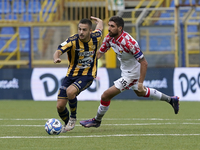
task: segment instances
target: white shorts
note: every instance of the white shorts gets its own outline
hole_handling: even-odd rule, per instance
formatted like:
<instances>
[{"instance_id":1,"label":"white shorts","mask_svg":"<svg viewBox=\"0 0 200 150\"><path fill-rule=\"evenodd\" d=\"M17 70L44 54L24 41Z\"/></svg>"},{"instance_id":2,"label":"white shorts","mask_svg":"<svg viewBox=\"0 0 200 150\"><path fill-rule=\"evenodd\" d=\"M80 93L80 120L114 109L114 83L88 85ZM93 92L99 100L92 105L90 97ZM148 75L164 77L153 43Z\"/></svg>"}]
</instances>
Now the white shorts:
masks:
<instances>
[{"instance_id":1,"label":"white shorts","mask_svg":"<svg viewBox=\"0 0 200 150\"><path fill-rule=\"evenodd\" d=\"M114 82L115 87L121 91L122 92L126 90L132 89L133 90L138 90L138 79L134 79L126 77L122 77L117 80L115 81Z\"/></svg>"}]
</instances>

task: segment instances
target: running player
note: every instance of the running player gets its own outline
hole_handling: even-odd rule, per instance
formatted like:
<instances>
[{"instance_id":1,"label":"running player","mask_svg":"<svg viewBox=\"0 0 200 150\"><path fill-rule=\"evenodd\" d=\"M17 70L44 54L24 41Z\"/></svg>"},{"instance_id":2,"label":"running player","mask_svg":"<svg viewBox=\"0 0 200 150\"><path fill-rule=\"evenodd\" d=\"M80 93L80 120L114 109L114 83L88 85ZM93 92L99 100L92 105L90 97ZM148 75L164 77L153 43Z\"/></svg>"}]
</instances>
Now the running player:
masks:
<instances>
[{"instance_id":1,"label":"running player","mask_svg":"<svg viewBox=\"0 0 200 150\"><path fill-rule=\"evenodd\" d=\"M97 114L93 119L86 120L80 121L80 124L85 127L99 127L101 123L102 118L109 108L110 102L113 97L117 95L126 90L131 89L140 97L149 97L160 100L168 102L173 108L176 115L179 110L179 97L175 96L171 97L164 94L160 92L155 89L146 87L143 86L143 82L145 78L148 64L136 40L123 30L124 24L124 20L120 17L114 16L109 19L108 27L109 25L108 31L109 31L108 35L104 39L102 45L98 52L98 59L111 47L113 48L121 65L120 68L122 72L120 78L114 82L114 85L105 91L101 96L100 106L98 107Z\"/></svg>"},{"instance_id":2,"label":"running player","mask_svg":"<svg viewBox=\"0 0 200 150\"><path fill-rule=\"evenodd\" d=\"M58 46L58 48L55 52L53 57L54 59L54 63L60 63L61 61L60 57L63 53L67 52L69 63L67 74L62 83L62 85L59 90L57 102L57 110L60 117L64 122L65 124L62 130L63 133L72 130L75 126L76 121L77 105L77 95L91 85L97 73L97 49L102 36L103 25L103 21L101 19L94 17L90 17L97 23L95 31L92 31L92 22L88 19L83 19L79 21L78 28L78 34L72 35L68 39ZM69 112L66 106L69 101L69 105L71 114L69 116Z\"/></svg>"}]
</instances>

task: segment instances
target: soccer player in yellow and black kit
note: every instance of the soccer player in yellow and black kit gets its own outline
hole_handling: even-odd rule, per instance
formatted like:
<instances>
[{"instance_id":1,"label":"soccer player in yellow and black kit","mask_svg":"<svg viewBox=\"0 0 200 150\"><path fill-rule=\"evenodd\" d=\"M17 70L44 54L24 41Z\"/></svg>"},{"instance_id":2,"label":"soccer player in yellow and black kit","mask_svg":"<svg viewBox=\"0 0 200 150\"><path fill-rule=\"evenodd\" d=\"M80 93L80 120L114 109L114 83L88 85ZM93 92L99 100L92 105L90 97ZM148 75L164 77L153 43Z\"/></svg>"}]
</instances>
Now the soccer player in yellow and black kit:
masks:
<instances>
[{"instance_id":1,"label":"soccer player in yellow and black kit","mask_svg":"<svg viewBox=\"0 0 200 150\"><path fill-rule=\"evenodd\" d=\"M63 53L67 52L69 63L67 74L62 83L62 85L59 90L57 102L57 110L60 117L65 123L65 124L62 130L63 133L72 130L75 126L76 121L77 103L77 95L91 85L97 73L97 49L100 41L102 37L103 23L101 19L95 17L91 17L91 19L95 20L96 24L96 29L92 32L92 24L91 20L87 19L83 19L79 21L78 28L78 33L71 36L58 46L58 48L54 54L53 59L54 57L54 63L60 63L61 61L60 57ZM66 106L69 101L69 105L71 114L69 116L69 112Z\"/></svg>"}]
</instances>

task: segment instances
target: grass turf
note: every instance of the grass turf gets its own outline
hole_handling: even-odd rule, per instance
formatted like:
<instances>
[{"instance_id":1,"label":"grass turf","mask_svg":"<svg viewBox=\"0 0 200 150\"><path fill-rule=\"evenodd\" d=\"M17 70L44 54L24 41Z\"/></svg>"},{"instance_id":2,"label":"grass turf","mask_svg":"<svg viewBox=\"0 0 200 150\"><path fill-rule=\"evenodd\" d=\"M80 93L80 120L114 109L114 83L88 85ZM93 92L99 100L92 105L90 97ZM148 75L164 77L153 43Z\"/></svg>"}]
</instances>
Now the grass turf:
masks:
<instances>
[{"instance_id":1,"label":"grass turf","mask_svg":"<svg viewBox=\"0 0 200 150\"><path fill-rule=\"evenodd\" d=\"M44 129L44 125L47 119L52 118L59 118L56 109L56 102L45 102L23 101L17 101L7 100L5 101L0 101L0 149L7 150L51 150L49 149L58 150L64 150L69 149L78 150L82 149L111 150L156 150L154 149L171 150L175 149L178 150L199 149L200 134L199 130L200 122L200 116L199 114L200 102L180 102L180 111L178 115L175 115L171 106L165 102L155 101L130 101L126 100L116 101L112 101L109 109L103 119L102 124L99 128L84 128L78 124L81 119L89 119L95 116L100 102L92 101L78 102L78 110L76 127L71 131L64 134L53 136L47 134Z\"/></svg>"}]
</instances>

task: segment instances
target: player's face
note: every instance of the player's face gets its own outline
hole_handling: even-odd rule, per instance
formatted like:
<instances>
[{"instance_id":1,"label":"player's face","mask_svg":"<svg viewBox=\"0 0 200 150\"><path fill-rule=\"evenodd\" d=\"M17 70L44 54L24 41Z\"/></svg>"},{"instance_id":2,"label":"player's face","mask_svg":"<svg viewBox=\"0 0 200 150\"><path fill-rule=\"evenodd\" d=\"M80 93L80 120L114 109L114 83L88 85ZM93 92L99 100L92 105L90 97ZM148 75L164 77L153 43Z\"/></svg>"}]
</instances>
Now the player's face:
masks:
<instances>
[{"instance_id":1,"label":"player's face","mask_svg":"<svg viewBox=\"0 0 200 150\"><path fill-rule=\"evenodd\" d=\"M82 24L80 23L78 27L78 30L79 38L84 41L88 41L90 38L90 34L92 31L92 29L90 29L88 24Z\"/></svg>"},{"instance_id":2,"label":"player's face","mask_svg":"<svg viewBox=\"0 0 200 150\"><path fill-rule=\"evenodd\" d=\"M108 28L109 36L112 37L118 37L121 33L121 27L117 27L116 23L112 21L109 21L108 25L109 27Z\"/></svg>"}]
</instances>

